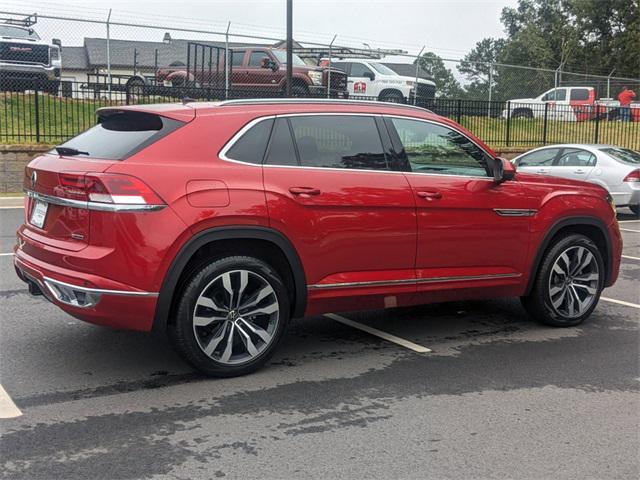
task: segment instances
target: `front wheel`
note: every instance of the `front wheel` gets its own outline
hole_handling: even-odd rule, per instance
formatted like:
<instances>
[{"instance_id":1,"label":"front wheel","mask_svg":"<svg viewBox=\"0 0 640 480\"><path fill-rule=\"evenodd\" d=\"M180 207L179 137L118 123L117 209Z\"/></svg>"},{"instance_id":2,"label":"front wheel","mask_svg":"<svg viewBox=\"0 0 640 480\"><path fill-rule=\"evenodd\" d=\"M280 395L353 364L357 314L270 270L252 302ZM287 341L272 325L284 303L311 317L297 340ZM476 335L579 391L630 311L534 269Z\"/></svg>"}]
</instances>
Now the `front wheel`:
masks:
<instances>
[{"instance_id":1,"label":"front wheel","mask_svg":"<svg viewBox=\"0 0 640 480\"><path fill-rule=\"evenodd\" d=\"M604 263L600 251L592 240L582 234L572 234L558 240L546 253L539 268L531 294L521 299L524 307L531 316L541 323L556 327L568 327L580 324L590 315L597 305L604 283Z\"/></svg>"},{"instance_id":2,"label":"front wheel","mask_svg":"<svg viewBox=\"0 0 640 480\"><path fill-rule=\"evenodd\" d=\"M634 214L638 217L640 217L640 205L632 205L629 207Z\"/></svg>"},{"instance_id":3,"label":"front wheel","mask_svg":"<svg viewBox=\"0 0 640 480\"><path fill-rule=\"evenodd\" d=\"M232 256L215 261L196 272L187 282L178 301L174 322L169 325L169 335L176 350L186 361L205 374L213 376L228 377L241 375L255 371L265 364L274 352L277 345L284 334L289 318L289 302L287 292L279 275L267 264L259 259L241 256Z\"/></svg>"}]
</instances>

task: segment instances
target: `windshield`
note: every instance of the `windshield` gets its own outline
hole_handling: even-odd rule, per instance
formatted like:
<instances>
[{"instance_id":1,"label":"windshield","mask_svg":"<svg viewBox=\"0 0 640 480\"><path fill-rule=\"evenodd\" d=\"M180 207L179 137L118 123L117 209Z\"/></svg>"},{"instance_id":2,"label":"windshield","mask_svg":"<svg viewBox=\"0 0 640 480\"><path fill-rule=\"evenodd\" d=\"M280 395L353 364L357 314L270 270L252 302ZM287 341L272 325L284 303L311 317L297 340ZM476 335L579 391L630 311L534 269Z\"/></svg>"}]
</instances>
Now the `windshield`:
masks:
<instances>
[{"instance_id":1,"label":"windshield","mask_svg":"<svg viewBox=\"0 0 640 480\"><path fill-rule=\"evenodd\" d=\"M11 38L24 39L39 40L40 38L37 34L33 29L26 29L10 26L4 25L0 25L0 37L6 37Z\"/></svg>"},{"instance_id":2,"label":"windshield","mask_svg":"<svg viewBox=\"0 0 640 480\"><path fill-rule=\"evenodd\" d=\"M370 62L369 65L373 68L379 73L385 75L390 75L397 76L398 74L383 64L379 63Z\"/></svg>"},{"instance_id":3,"label":"windshield","mask_svg":"<svg viewBox=\"0 0 640 480\"><path fill-rule=\"evenodd\" d=\"M606 148L600 148L601 151L607 154L616 160L626 163L633 164L640 164L640 153L627 149L615 147L608 147Z\"/></svg>"},{"instance_id":4,"label":"windshield","mask_svg":"<svg viewBox=\"0 0 640 480\"><path fill-rule=\"evenodd\" d=\"M278 61L278 62L282 64L286 64L286 51L284 50L272 50L272 52ZM305 62L298 56L298 55L294 54L292 55L293 65L303 66L306 66Z\"/></svg>"}]
</instances>

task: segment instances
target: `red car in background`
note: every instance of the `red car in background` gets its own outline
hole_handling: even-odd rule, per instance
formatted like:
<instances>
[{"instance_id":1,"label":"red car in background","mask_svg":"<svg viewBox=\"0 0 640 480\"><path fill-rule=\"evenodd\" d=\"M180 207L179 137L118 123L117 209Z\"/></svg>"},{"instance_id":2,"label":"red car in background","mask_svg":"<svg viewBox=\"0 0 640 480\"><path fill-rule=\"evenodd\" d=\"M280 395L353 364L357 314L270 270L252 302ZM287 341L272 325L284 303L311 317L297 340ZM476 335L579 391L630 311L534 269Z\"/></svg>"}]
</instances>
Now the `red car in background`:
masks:
<instances>
[{"instance_id":1,"label":"red car in background","mask_svg":"<svg viewBox=\"0 0 640 480\"><path fill-rule=\"evenodd\" d=\"M610 196L602 187L582 182L519 173L459 124L416 107L356 101L237 100L228 102L149 105L100 109L99 124L31 162L25 170L25 220L18 232L14 259L16 270L33 294L42 294L72 316L92 323L125 329L167 331L177 351L192 365L210 375L233 376L256 370L270 358L291 318L341 311L388 308L433 302L519 296L530 315L549 326L575 326L587 318L595 308L603 288L617 281L622 242Z\"/></svg>"}]
</instances>

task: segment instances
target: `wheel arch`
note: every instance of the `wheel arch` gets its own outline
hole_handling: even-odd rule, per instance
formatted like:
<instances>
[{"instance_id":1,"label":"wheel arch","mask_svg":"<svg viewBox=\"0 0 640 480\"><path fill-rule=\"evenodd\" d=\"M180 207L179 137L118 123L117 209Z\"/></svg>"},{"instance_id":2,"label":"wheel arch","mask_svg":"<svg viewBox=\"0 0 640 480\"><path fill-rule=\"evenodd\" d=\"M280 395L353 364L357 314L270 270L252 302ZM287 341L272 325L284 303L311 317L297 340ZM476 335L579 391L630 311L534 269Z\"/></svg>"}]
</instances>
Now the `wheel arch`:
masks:
<instances>
[{"instance_id":1,"label":"wheel arch","mask_svg":"<svg viewBox=\"0 0 640 480\"><path fill-rule=\"evenodd\" d=\"M524 295L526 296L530 294L539 270L540 264L544 255L553 243L554 239L573 233L580 233L590 238L598 247L602 251L605 264L605 286L610 286L610 279L612 278L613 258L612 259L613 251L612 244L605 224L597 218L593 217L582 216L578 217L563 218L555 222L545 235L536 253L530 270L530 274Z\"/></svg>"},{"instance_id":2,"label":"wheel arch","mask_svg":"<svg viewBox=\"0 0 640 480\"><path fill-rule=\"evenodd\" d=\"M379 92L378 96L378 100L381 100L384 96L392 93L397 94L398 94L402 97L403 101L406 101L407 96L399 89L397 88L392 87L388 88L385 88Z\"/></svg>"},{"instance_id":3,"label":"wheel arch","mask_svg":"<svg viewBox=\"0 0 640 480\"><path fill-rule=\"evenodd\" d=\"M227 253L251 255L251 252L241 246L256 245L260 244L268 246L275 255L274 259L278 263L277 256L279 252L286 263L290 273L290 283L293 288L292 309L292 318L303 316L306 308L307 292L305 272L298 254L291 242L281 233L273 229L255 226L234 226L214 228L198 233L185 243L173 260L166 273L160 290L153 323L153 331L164 331L170 320L176 293L180 290L184 276L200 263L193 261L198 259L198 252L217 246L227 245L220 253ZM274 268L286 277L287 272L280 272L286 266L280 263ZM233 250L229 246L231 242L239 247ZM288 278L283 278L286 284Z\"/></svg>"}]
</instances>

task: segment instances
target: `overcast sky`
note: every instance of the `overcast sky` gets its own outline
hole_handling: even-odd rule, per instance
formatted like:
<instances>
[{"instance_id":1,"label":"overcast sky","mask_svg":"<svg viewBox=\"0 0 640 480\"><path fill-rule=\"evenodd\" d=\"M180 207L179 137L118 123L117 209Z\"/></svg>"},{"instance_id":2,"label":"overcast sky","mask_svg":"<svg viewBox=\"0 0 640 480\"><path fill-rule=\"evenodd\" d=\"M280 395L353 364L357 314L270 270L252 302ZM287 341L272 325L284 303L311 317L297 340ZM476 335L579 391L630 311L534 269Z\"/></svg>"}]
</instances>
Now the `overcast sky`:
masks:
<instances>
[{"instance_id":1,"label":"overcast sky","mask_svg":"<svg viewBox=\"0 0 640 480\"><path fill-rule=\"evenodd\" d=\"M400 48L415 54L424 45L441 56L449 58L460 58L483 38L504 36L499 14L504 6L515 6L516 0L351 0L336 1L316 0L294 0L294 36L297 40L327 43L337 34L336 44L362 47L365 43L373 48ZM77 18L105 18L109 8L113 9L112 20L168 26L191 27L206 30L224 31L228 20L232 22L231 31L256 33L266 37L283 37L285 30L285 0L135 0L69 0L65 2L56 1L2 0L1 10L35 12ZM52 22L42 19L36 28L43 37L59 37L66 45L81 45L83 36L105 36L104 28L98 25L81 25L69 22ZM126 38L132 35L128 28L112 28L113 38ZM145 31L146 40L161 40L163 31ZM189 38L188 34L174 32L173 37Z\"/></svg>"}]
</instances>

